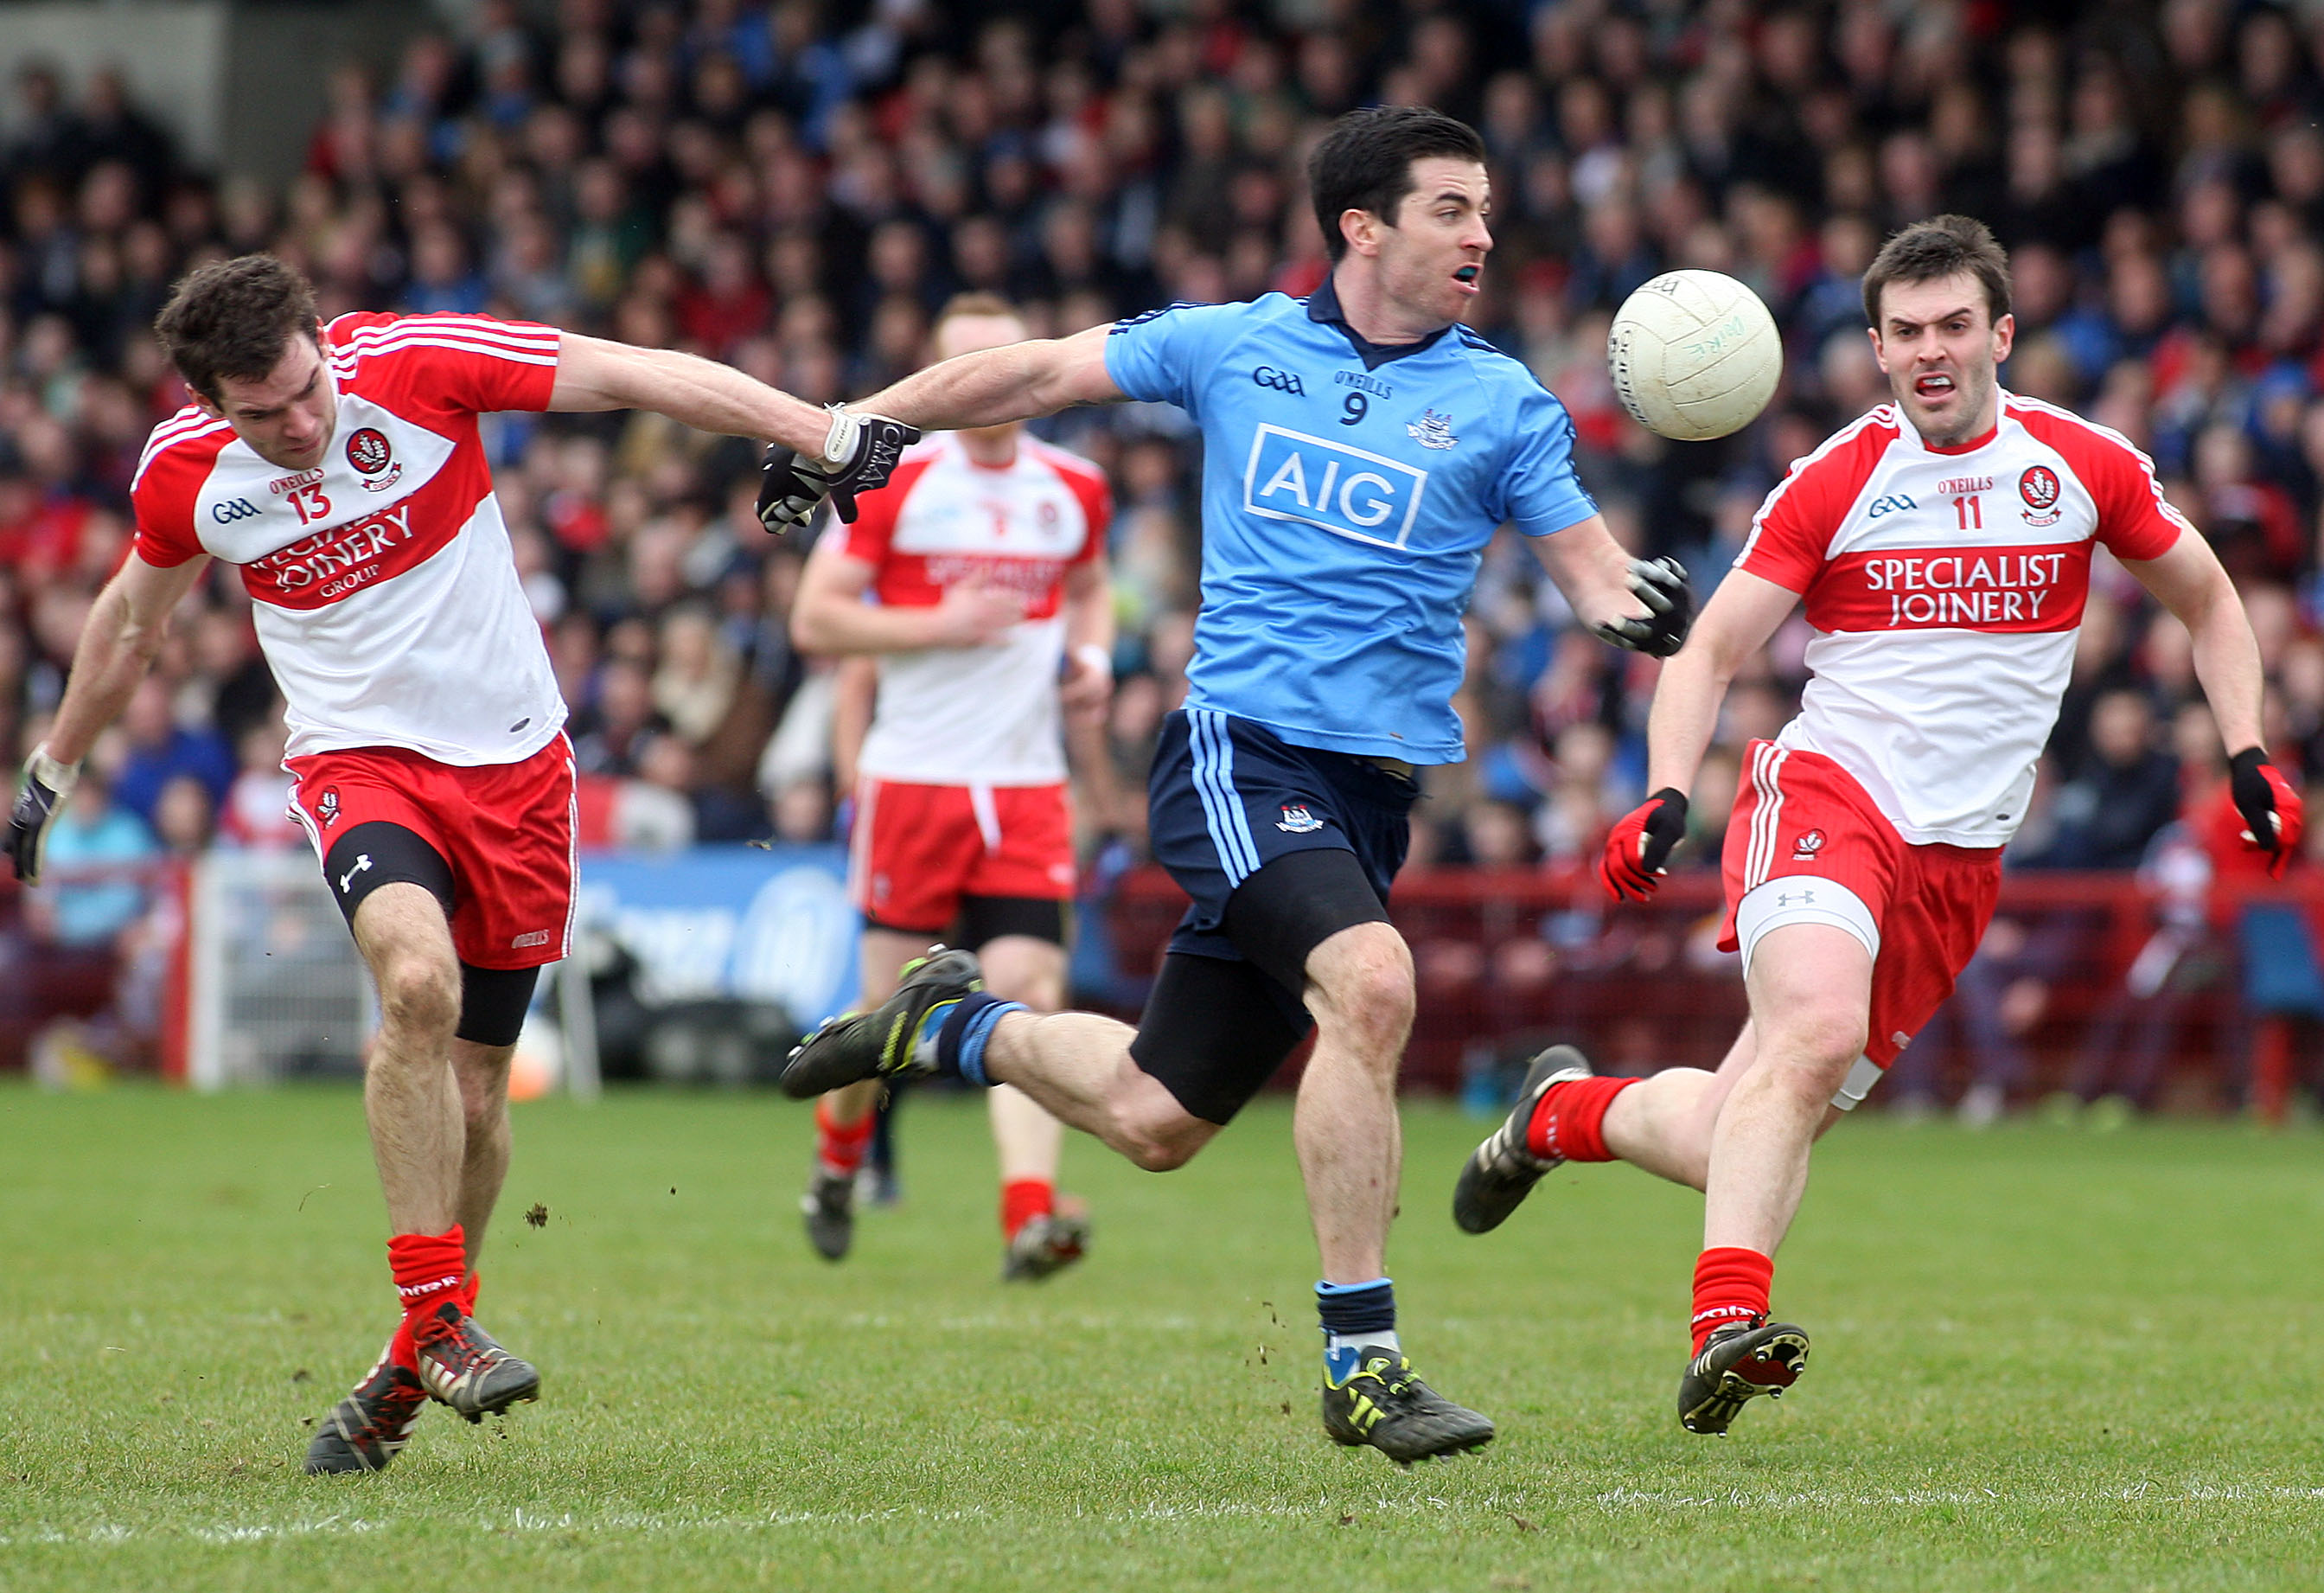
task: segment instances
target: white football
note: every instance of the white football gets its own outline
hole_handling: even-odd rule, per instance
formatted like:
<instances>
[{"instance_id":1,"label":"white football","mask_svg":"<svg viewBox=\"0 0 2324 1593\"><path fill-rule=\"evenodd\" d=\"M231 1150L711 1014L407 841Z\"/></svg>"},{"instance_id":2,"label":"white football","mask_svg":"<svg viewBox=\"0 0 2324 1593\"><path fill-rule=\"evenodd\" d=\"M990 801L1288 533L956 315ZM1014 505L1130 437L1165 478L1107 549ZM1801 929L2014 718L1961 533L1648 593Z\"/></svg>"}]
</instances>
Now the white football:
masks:
<instances>
[{"instance_id":1,"label":"white football","mask_svg":"<svg viewBox=\"0 0 2324 1593\"><path fill-rule=\"evenodd\" d=\"M1766 306L1746 284L1720 273L1689 268L1659 274L1635 291L1618 310L1609 331L1608 357L1614 386L1625 408L1641 424L1663 437L1683 440L1711 440L1735 432L1757 418L1775 393L1782 370L1783 350L1777 328Z\"/></svg>"}]
</instances>

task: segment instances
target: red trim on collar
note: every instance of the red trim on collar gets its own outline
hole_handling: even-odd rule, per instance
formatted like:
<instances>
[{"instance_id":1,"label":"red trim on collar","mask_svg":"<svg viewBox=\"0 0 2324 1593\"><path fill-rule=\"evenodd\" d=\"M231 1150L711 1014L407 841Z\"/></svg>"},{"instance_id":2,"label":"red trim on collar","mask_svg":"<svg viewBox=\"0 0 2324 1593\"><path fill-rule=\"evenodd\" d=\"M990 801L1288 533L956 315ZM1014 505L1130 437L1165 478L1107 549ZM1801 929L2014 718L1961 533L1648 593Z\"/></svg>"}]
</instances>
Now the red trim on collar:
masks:
<instances>
[{"instance_id":1,"label":"red trim on collar","mask_svg":"<svg viewBox=\"0 0 2324 1593\"><path fill-rule=\"evenodd\" d=\"M1991 442L1997 436L1998 427L1997 420L1996 424L1979 436L1962 444L1948 447L1933 443L1924 438L1921 440L1924 449L1932 452L1945 455L1959 455L1976 450Z\"/></svg>"}]
</instances>

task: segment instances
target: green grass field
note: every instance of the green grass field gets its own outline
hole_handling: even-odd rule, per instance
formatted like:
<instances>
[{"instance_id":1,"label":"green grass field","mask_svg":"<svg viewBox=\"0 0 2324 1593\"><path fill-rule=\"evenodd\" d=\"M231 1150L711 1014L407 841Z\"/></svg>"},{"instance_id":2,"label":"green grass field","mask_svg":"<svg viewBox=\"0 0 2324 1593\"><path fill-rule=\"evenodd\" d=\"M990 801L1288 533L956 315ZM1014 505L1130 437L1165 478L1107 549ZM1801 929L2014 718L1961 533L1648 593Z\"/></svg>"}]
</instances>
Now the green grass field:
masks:
<instances>
[{"instance_id":1,"label":"green grass field","mask_svg":"<svg viewBox=\"0 0 2324 1593\"><path fill-rule=\"evenodd\" d=\"M0 1090L0 1181L8 1239L0 1283L0 1588L2198 1588L2324 1587L2324 1371L2319 1365L2324 1174L2314 1134L2271 1139L2229 1125L2142 1127L2110 1135L1852 1123L1827 1142L1778 1280L1777 1304L1815 1333L1814 1364L1793 1399L1753 1406L1725 1441L1684 1435L1672 1409L1700 1200L1618 1167L1561 1172L1501 1234L1460 1236L1445 1214L1451 1177L1481 1125L1433 1103L1407 1111L1406 1209L1393 1254L1409 1348L1432 1381L1502 1423L1486 1456L1406 1471L1323 1440L1314 1413L1312 1261L1282 1101L1266 1101L1185 1172L1156 1178L1072 1143L1066 1181L1093 1201L1098 1245L1084 1268L1040 1287L1000 1287L989 1147L969 1102L921 1098L906 1115L906 1205L863 1219L855 1258L835 1269L806 1251L794 1208L807 1147L806 1108L764 1097L635 1095L519 1107L517 1157L487 1269L484 1320L546 1372L546 1400L477 1428L432 1410L398 1465L377 1477L303 1477L306 1428L367 1364L390 1321L380 1209L352 1091L193 1098L147 1089L64 1098Z\"/></svg>"}]
</instances>

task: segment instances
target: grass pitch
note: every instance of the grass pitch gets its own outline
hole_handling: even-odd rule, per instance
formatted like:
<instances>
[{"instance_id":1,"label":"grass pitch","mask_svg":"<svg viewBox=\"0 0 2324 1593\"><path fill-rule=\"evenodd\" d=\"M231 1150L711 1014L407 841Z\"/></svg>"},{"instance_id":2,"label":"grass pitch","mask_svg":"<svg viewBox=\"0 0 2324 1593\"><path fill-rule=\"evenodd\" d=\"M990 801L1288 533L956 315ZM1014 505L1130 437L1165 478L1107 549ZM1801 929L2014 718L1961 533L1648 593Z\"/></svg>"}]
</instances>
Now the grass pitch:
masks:
<instances>
[{"instance_id":1,"label":"grass pitch","mask_svg":"<svg viewBox=\"0 0 2324 1593\"><path fill-rule=\"evenodd\" d=\"M400 1462L378 1477L305 1478L297 1468L309 1428L373 1357L391 1321L379 1205L353 1091L193 1098L146 1089L66 1098L0 1090L0 1588L2183 1588L2324 1587L2324 1474L2318 1321L2324 1181L2316 1135L2265 1138L2230 1125L2138 1127L2113 1135L1850 1123L1827 1140L1778 1278L1777 1306L1815 1334L1812 1366L1794 1398L1753 1405L1725 1441L1684 1435L1673 1406L1700 1199L1619 1167L1563 1171L1498 1235L1461 1236L1445 1210L1458 1162L1485 1126L1434 1104L1408 1109L1406 1204L1393 1254L1409 1349L1437 1386L1497 1417L1504 1435L1485 1456L1406 1471L1323 1440L1315 1418L1313 1266L1282 1101L1265 1101L1184 1172L1156 1178L1070 1142L1067 1183L1092 1199L1098 1241L1086 1266L1043 1286L1001 1288L989 1145L971 1102L917 1098L904 1119L907 1204L863 1218L853 1259L832 1268L807 1251L794 1208L807 1151L807 1109L764 1097L635 1095L518 1107L518 1153L486 1267L484 1320L546 1373L546 1400L476 1428L432 1409Z\"/></svg>"}]
</instances>

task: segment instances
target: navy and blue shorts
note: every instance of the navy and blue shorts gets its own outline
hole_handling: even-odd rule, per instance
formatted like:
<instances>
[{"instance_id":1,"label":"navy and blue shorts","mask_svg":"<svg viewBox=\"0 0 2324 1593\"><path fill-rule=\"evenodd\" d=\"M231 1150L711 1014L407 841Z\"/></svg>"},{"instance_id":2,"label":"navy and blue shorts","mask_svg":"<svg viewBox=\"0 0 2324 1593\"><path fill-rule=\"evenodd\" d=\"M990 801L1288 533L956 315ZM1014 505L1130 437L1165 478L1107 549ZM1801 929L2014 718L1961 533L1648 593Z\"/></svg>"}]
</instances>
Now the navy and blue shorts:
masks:
<instances>
[{"instance_id":1,"label":"navy and blue shorts","mask_svg":"<svg viewBox=\"0 0 2324 1593\"><path fill-rule=\"evenodd\" d=\"M1149 836L1153 856L1194 900L1175 933L1131 1051L1139 1067L1163 1082L1193 1116L1223 1124L1260 1088L1312 1025L1302 998L1305 958L1322 940L1353 924L1387 920L1386 897L1409 847L1409 812L1420 792L1416 781L1363 756L1289 745L1263 726L1213 709L1194 708L1171 713L1165 720L1149 781Z\"/></svg>"}]
</instances>

